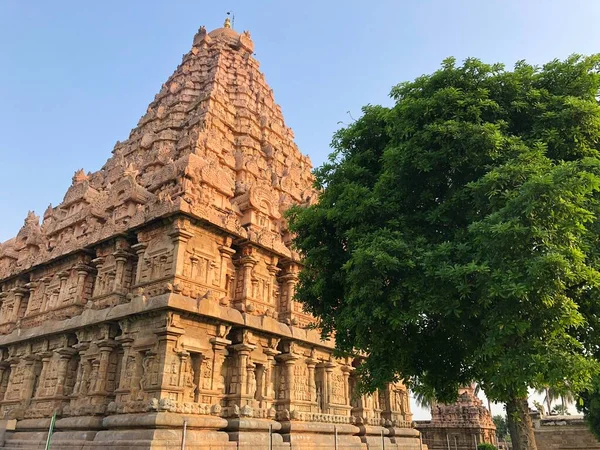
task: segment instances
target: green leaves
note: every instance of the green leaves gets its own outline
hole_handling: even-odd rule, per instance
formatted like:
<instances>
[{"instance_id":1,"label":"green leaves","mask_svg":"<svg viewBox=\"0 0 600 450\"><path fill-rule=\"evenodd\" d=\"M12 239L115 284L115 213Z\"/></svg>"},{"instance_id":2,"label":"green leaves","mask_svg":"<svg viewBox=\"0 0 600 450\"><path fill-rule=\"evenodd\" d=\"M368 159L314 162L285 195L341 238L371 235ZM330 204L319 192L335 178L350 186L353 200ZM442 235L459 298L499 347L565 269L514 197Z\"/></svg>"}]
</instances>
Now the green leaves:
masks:
<instances>
[{"instance_id":1,"label":"green leaves","mask_svg":"<svg viewBox=\"0 0 600 450\"><path fill-rule=\"evenodd\" d=\"M589 356L600 349L599 243L600 183L600 108L596 99L600 87L599 56L574 56L564 61L554 61L541 68L519 62L512 71L469 58L461 67L451 58L437 72L397 86L391 91L394 107L366 106L360 119L335 134L330 161L316 171L317 185L321 190L318 203L307 208L293 208L288 215L296 246L306 262L296 294L322 326L324 334L335 333L340 352L362 351L370 356L359 370L367 391L399 376L441 399L452 399L459 385L478 380L492 400L503 401L526 394L529 386L568 386L573 389L584 389L600 369L598 362Z\"/></svg>"}]
</instances>

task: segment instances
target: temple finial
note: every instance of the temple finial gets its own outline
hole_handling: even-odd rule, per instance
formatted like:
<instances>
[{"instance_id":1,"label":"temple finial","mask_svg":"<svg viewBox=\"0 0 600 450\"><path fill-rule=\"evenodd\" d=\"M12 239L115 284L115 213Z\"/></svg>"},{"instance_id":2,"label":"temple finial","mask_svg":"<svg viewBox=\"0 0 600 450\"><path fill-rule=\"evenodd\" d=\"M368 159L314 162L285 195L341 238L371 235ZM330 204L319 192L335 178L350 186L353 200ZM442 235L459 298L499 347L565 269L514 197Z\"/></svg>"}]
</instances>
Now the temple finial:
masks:
<instances>
[{"instance_id":1,"label":"temple finial","mask_svg":"<svg viewBox=\"0 0 600 450\"><path fill-rule=\"evenodd\" d=\"M225 20L223 27L226 28L231 28L231 21L229 17L228 16Z\"/></svg>"}]
</instances>

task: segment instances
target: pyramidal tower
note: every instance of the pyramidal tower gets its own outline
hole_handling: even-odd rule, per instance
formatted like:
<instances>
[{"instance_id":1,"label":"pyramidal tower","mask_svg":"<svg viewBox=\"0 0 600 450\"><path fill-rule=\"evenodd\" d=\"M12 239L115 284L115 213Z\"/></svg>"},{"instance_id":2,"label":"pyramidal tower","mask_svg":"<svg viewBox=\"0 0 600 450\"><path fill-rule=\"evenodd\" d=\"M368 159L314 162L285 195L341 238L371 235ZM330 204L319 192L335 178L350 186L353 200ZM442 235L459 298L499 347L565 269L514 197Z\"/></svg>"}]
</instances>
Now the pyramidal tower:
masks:
<instances>
[{"instance_id":1,"label":"pyramidal tower","mask_svg":"<svg viewBox=\"0 0 600 450\"><path fill-rule=\"evenodd\" d=\"M308 327L312 319L293 298L300 261L291 244L283 213L292 205L314 202L310 160L299 151L254 57L250 33L233 31L228 19L223 27L209 33L202 27L194 37L193 45L125 141L116 144L106 164L95 173L76 172L61 204L47 209L41 219L31 211L16 237L0 244L0 429L4 429L3 449L34 449L46 440L52 416L56 415L52 449L174 449L210 449L367 449L375 448L419 450L419 434L412 426L407 390L401 383L391 384L372 396L354 396L356 358L335 359L332 342L321 341L318 332Z\"/></svg>"}]
</instances>

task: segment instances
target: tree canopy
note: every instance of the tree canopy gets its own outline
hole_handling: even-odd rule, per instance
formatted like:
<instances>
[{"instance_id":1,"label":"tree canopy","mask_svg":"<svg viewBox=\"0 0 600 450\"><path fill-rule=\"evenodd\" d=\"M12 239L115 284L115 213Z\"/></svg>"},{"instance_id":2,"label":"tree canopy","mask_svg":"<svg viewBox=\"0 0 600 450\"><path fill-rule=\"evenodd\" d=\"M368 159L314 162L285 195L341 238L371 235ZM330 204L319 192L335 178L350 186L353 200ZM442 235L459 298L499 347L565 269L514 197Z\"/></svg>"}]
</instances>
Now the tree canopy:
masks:
<instances>
[{"instance_id":1,"label":"tree canopy","mask_svg":"<svg viewBox=\"0 0 600 450\"><path fill-rule=\"evenodd\" d=\"M447 58L438 71L392 88L393 107L367 105L359 119L335 134L329 160L315 171L320 196L310 207L295 207L289 212L290 226L304 263L296 296L315 317L325 336L335 334L337 349L343 353L361 352L369 356L359 369L363 388L370 391L390 380L402 378L413 388L425 390L441 401L455 399L458 387L476 380L493 401L510 403L527 397L528 388L556 387L576 391L589 387L600 366L596 358L600 325L599 271L600 155L599 56L573 56L564 61L555 60L539 68L520 61L510 70L469 58L461 65Z\"/></svg>"}]
</instances>

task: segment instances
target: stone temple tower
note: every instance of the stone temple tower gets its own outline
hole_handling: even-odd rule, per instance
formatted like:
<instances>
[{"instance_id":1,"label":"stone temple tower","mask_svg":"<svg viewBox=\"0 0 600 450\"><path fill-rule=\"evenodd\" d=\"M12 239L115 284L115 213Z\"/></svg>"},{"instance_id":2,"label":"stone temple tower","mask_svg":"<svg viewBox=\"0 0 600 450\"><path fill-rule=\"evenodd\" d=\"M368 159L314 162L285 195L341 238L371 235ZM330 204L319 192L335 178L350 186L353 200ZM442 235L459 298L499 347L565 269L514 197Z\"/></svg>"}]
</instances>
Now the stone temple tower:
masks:
<instances>
[{"instance_id":1,"label":"stone temple tower","mask_svg":"<svg viewBox=\"0 0 600 450\"><path fill-rule=\"evenodd\" d=\"M339 449L388 449L419 450L419 434L412 426L406 388L398 382L371 396L353 396L357 360L334 358L331 343L321 341L317 332L306 327L312 320L293 298L300 258L292 249L283 214L290 205L314 202L309 158L300 153L253 55L251 34L235 32L228 23L208 34L202 26L178 68L163 86L127 140L117 143L103 169L92 173L76 172L61 204L47 209L41 219L31 211L16 237L0 244L0 420L5 429L3 448L34 449L44 440L53 413L57 417L52 449L180 449L185 422L187 449L268 449L270 441L275 449L334 449L336 434Z\"/></svg>"},{"instance_id":2,"label":"stone temple tower","mask_svg":"<svg viewBox=\"0 0 600 450\"><path fill-rule=\"evenodd\" d=\"M429 450L469 450L476 449L479 444L486 443L497 445L496 428L489 410L483 406L482 402L475 393L475 385L460 388L457 402L450 404L433 404L431 408L432 421L418 421L417 426L422 435L422 439L428 446Z\"/></svg>"}]
</instances>

